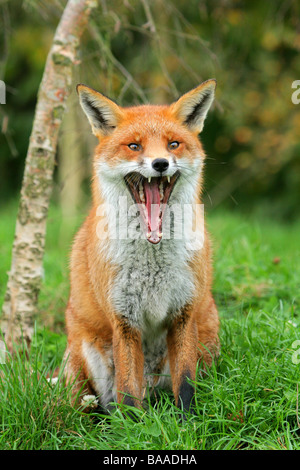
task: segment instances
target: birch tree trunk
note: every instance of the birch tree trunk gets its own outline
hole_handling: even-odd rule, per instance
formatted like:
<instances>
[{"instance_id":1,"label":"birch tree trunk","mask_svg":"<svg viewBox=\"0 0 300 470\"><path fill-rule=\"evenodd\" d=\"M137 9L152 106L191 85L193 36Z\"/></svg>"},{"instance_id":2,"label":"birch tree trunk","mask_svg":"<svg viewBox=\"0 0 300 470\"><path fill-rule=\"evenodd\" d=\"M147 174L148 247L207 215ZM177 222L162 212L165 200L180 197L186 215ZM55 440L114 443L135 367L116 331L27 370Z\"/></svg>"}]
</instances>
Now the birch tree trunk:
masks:
<instances>
[{"instance_id":1,"label":"birch tree trunk","mask_svg":"<svg viewBox=\"0 0 300 470\"><path fill-rule=\"evenodd\" d=\"M64 220L75 215L82 199L82 188L81 184L85 176L86 158L84 162L81 160L82 154L82 146L80 141L82 126L80 122L77 118L77 114L74 110L75 101L78 108L78 101L77 96L72 102L68 101L68 110L65 115L61 128L58 153L59 161L58 176L60 191L59 203L62 210L62 231L65 231ZM69 151L72 147L72 152Z\"/></svg>"},{"instance_id":2,"label":"birch tree trunk","mask_svg":"<svg viewBox=\"0 0 300 470\"><path fill-rule=\"evenodd\" d=\"M2 312L1 327L8 349L12 350L13 343L19 343L23 340L30 344L33 331L34 319L37 309L37 304L42 275L42 268L45 240L47 215L52 188L53 173L59 128L62 120L66 105L66 101L71 91L73 66L78 64L77 52L82 34L88 21L91 10L98 4L95 0L69 0L65 8L54 37L52 46L48 55L42 80L40 85L32 132L29 143L21 192L12 253L12 260Z\"/></svg>"}]
</instances>

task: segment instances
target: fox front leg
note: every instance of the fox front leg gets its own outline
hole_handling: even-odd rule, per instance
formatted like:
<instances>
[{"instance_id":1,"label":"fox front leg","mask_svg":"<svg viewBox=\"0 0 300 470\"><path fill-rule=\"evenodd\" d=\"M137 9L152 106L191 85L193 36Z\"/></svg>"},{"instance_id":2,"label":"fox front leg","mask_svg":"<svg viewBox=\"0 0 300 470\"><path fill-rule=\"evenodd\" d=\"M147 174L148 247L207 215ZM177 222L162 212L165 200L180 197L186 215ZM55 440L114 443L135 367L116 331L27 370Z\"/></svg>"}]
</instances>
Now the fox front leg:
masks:
<instances>
[{"instance_id":1,"label":"fox front leg","mask_svg":"<svg viewBox=\"0 0 300 470\"><path fill-rule=\"evenodd\" d=\"M197 350L198 341L196 321L186 308L174 321L168 331L167 337L168 351L170 366L173 390L177 406L182 409L184 418L186 412L192 411L195 393L194 386L189 382L195 380L196 376L197 362L198 357Z\"/></svg>"},{"instance_id":2,"label":"fox front leg","mask_svg":"<svg viewBox=\"0 0 300 470\"><path fill-rule=\"evenodd\" d=\"M144 357L142 347L141 333L130 326L126 320L121 320L117 319L113 335L113 351L115 368L117 395L117 399L118 403L122 403L140 408L142 403Z\"/></svg>"}]
</instances>

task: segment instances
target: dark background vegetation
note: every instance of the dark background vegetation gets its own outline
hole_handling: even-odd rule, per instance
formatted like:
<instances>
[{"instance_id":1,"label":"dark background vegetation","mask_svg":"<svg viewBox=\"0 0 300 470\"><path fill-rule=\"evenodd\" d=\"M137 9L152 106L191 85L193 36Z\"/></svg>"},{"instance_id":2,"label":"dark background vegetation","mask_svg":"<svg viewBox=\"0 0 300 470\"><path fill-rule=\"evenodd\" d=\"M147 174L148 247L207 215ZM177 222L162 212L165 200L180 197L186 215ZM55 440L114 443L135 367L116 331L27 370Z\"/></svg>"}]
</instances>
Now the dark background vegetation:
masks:
<instances>
[{"instance_id":1,"label":"dark background vegetation","mask_svg":"<svg viewBox=\"0 0 300 470\"><path fill-rule=\"evenodd\" d=\"M44 272L35 331L28 362L21 356L0 367L0 449L82 449L117 450L200 449L300 449L299 386L299 290L300 268L299 262L300 138L300 106L292 103L292 83L300 78L300 0L200 0L98 0L99 6L93 15L81 44L80 53L81 63L75 71L74 82L60 134L54 185L48 220L46 245L43 266ZM220 337L222 352L218 364L208 371L205 380L197 381L196 415L183 424L179 419L172 395L160 394L134 424L117 411L107 420L101 421L92 414L80 413L69 405L68 391L61 380L54 388L44 377L61 364L67 341L64 316L69 291L68 264L71 241L87 211L89 202L91 158L96 141L78 103L75 87L78 82L83 82L113 98L122 105L147 102L161 103L170 102L202 81L214 77L218 82L216 101L207 118L202 138L207 155L204 199L214 251L214 277L213 292L221 319ZM0 0L0 79L5 81L7 88L6 105L0 105L0 305L4 297L11 256L18 199L39 86L48 52L66 0Z\"/></svg>"},{"instance_id":2,"label":"dark background vegetation","mask_svg":"<svg viewBox=\"0 0 300 470\"><path fill-rule=\"evenodd\" d=\"M157 103L170 102L202 81L214 77L218 82L216 102L207 119L202 138L207 155L205 198L206 208L229 206L232 210L250 211L254 209L272 217L290 220L297 216L300 197L300 107L291 102L293 80L300 79L300 5L298 1L284 0L262 1L209 0L152 0L99 0L99 6L94 13L81 45L81 64L75 72L74 86L61 134L53 196L55 202L68 198L73 194L70 211L79 206L89 197L90 156L95 142L78 104L75 89L76 83L83 82L99 90L124 105L149 101ZM46 59L56 27L66 2L59 0L47 1L43 0L9 1L2 0L0 4L0 33L1 37L0 78L5 81L7 88L6 104L0 108L0 204L4 205L19 193L38 90Z\"/></svg>"}]
</instances>

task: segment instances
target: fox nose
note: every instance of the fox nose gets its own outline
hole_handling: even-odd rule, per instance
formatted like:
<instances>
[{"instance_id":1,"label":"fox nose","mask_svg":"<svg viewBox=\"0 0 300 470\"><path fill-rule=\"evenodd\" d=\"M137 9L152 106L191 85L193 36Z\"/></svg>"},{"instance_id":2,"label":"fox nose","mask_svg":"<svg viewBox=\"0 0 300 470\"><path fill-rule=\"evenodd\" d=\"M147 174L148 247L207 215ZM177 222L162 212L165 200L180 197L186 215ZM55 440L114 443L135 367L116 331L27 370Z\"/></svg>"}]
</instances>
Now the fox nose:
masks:
<instances>
[{"instance_id":1,"label":"fox nose","mask_svg":"<svg viewBox=\"0 0 300 470\"><path fill-rule=\"evenodd\" d=\"M153 159L152 165L153 169L157 171L158 172L162 173L162 172L166 171L169 166L169 162L167 159L163 158L158 158L154 160Z\"/></svg>"}]
</instances>

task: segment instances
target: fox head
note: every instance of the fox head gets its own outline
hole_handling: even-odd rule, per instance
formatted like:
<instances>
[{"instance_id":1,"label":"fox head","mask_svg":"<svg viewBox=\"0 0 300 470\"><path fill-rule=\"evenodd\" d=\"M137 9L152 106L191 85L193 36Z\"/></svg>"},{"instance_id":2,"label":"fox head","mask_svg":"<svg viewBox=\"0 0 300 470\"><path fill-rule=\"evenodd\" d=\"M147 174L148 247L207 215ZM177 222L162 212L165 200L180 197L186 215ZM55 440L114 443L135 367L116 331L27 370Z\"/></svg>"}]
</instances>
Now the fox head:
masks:
<instances>
[{"instance_id":1,"label":"fox head","mask_svg":"<svg viewBox=\"0 0 300 470\"><path fill-rule=\"evenodd\" d=\"M102 94L82 84L76 85L81 105L91 125L93 132L100 142L96 149L94 163L95 178L105 201L112 203L121 195L130 194L134 202L142 208L141 213L143 219L146 238L153 244L159 243L162 237L162 218L166 205L177 202L192 203L199 197L202 175L202 169L205 156L201 143L198 137L202 130L207 113L213 101L216 84L215 79L209 79L182 96L175 102L170 105L144 105L133 107L120 107L113 101Z\"/></svg>"}]
</instances>

